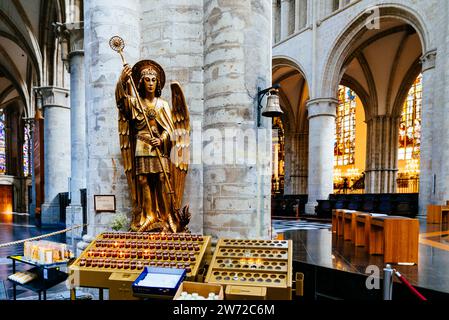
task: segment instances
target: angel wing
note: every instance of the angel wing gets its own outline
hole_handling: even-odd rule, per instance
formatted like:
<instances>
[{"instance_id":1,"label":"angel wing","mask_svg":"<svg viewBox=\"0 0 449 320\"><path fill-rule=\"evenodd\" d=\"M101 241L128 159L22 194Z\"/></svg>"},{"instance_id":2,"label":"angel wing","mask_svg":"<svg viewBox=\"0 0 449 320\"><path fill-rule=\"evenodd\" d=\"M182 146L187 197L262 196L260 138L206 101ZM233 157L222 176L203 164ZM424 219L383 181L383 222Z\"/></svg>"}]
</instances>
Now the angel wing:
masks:
<instances>
[{"instance_id":1,"label":"angel wing","mask_svg":"<svg viewBox=\"0 0 449 320\"><path fill-rule=\"evenodd\" d=\"M128 99L124 97L125 91L118 87L116 91L116 99L118 111L118 122L119 140L122 158L123 160L123 166L129 187L132 204L132 213L133 219L131 227L136 232L139 223L138 214L140 212L139 207L138 194L137 189L135 172L134 168L135 164L135 144L133 138L132 126L126 111L129 110Z\"/></svg>"},{"instance_id":2,"label":"angel wing","mask_svg":"<svg viewBox=\"0 0 449 320\"><path fill-rule=\"evenodd\" d=\"M180 209L185 185L185 179L187 174L190 157L190 120L189 113L183 92L179 83L177 82L171 83L172 101L172 117L174 130L172 138L171 166L170 170L172 183L176 201L175 206L176 209Z\"/></svg>"}]
</instances>

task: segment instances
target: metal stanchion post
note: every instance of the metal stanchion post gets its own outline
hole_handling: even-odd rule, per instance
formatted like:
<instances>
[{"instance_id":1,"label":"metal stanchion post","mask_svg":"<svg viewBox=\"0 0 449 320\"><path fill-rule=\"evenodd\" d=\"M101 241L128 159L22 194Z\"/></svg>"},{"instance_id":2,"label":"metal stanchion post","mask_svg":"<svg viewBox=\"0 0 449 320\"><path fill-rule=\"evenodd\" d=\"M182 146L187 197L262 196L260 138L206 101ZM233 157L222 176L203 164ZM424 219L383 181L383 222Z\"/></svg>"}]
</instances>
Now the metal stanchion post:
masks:
<instances>
[{"instance_id":1,"label":"metal stanchion post","mask_svg":"<svg viewBox=\"0 0 449 320\"><path fill-rule=\"evenodd\" d=\"M384 271L384 275L383 294L383 300L392 300L393 284L393 276L394 270L392 269L390 264L387 264L385 268L383 269Z\"/></svg>"}]
</instances>

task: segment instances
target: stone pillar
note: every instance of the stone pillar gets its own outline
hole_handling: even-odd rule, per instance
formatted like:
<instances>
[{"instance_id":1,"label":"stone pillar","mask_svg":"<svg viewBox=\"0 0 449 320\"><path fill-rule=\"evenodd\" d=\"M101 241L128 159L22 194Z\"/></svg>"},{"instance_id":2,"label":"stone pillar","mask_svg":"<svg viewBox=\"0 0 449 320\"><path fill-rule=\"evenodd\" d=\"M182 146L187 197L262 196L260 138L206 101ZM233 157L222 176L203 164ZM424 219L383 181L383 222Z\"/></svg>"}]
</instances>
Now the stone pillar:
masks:
<instances>
[{"instance_id":1,"label":"stone pillar","mask_svg":"<svg viewBox=\"0 0 449 320\"><path fill-rule=\"evenodd\" d=\"M307 194L308 162L308 133L294 133L286 132L285 141L285 181L284 194L289 195Z\"/></svg>"},{"instance_id":2,"label":"stone pillar","mask_svg":"<svg viewBox=\"0 0 449 320\"><path fill-rule=\"evenodd\" d=\"M271 0L252 0L230 1L206 0L204 4L205 38L204 96L203 149L204 191L204 233L214 237L251 238L270 238L271 166L271 119L263 118L263 129L257 131L257 114L256 107L257 87L266 88L271 86L271 15L272 5ZM242 137L244 131L248 135L250 144L257 146L257 153L247 148L227 149L227 143L232 142L232 137ZM248 160L242 163L238 160L243 152L248 152ZM242 130L240 134L231 133L231 138L225 136L234 130ZM236 150L235 161L227 162L232 154Z\"/></svg>"},{"instance_id":3,"label":"stone pillar","mask_svg":"<svg viewBox=\"0 0 449 320\"><path fill-rule=\"evenodd\" d=\"M289 20L290 12L289 14L290 8L290 0L281 0L281 4L280 25L281 23L280 32L280 41L281 41L287 38L289 34L288 29L289 31Z\"/></svg>"},{"instance_id":4,"label":"stone pillar","mask_svg":"<svg viewBox=\"0 0 449 320\"><path fill-rule=\"evenodd\" d=\"M102 0L84 2L85 67L87 71L85 80L86 118L87 168L86 173L88 229L88 234L92 236L109 229L112 221L119 214L130 214L131 204L127 183L122 164L122 157L120 152L118 130L118 114L115 98L115 86L123 67L119 55L109 47L109 41L112 36L119 35L125 40L126 46L124 50L128 63L133 64L139 60L140 38L140 28L139 23L141 16L139 0L120 1ZM116 199L116 213L94 213L94 195L107 195L114 195Z\"/></svg>"},{"instance_id":5,"label":"stone pillar","mask_svg":"<svg viewBox=\"0 0 449 320\"><path fill-rule=\"evenodd\" d=\"M142 18L141 23L141 30L152 30L152 32L143 32L141 39L141 59L152 59L161 64L166 74L166 85L162 92L162 97L171 104L171 90L169 84L173 81L178 81L183 89L190 115L191 129L191 154L200 155L199 150L194 147L195 142L199 147L202 141L197 141L196 137L201 136L201 123L203 118L204 100L204 87L203 76L204 54L203 27L203 0L176 1L171 3L166 1L143 1L141 5ZM183 205L189 204L190 211L192 215L188 228L194 233L203 233L203 173L201 160L197 161L193 157L187 175L183 199Z\"/></svg>"},{"instance_id":6,"label":"stone pillar","mask_svg":"<svg viewBox=\"0 0 449 320\"><path fill-rule=\"evenodd\" d=\"M326 200L333 191L333 177L334 155L335 127L336 108L338 100L331 98L320 98L309 100L307 104L309 124L309 145L308 178L308 202L306 205L306 214L315 214L315 206L318 204L316 200Z\"/></svg>"},{"instance_id":7,"label":"stone pillar","mask_svg":"<svg viewBox=\"0 0 449 320\"><path fill-rule=\"evenodd\" d=\"M365 193L392 193L396 192L396 180L398 148L398 132L400 118L381 115L373 117L367 121L367 146L365 178Z\"/></svg>"},{"instance_id":8,"label":"stone pillar","mask_svg":"<svg viewBox=\"0 0 449 320\"><path fill-rule=\"evenodd\" d=\"M427 205L433 203L434 197L433 189L434 171L432 160L433 156L432 151L433 138L432 129L433 124L432 120L434 100L434 81L436 54L436 51L431 51L423 55L422 60L422 83L423 87L421 123L421 137L420 160L420 174L419 197L419 215L425 216Z\"/></svg>"},{"instance_id":9,"label":"stone pillar","mask_svg":"<svg viewBox=\"0 0 449 320\"><path fill-rule=\"evenodd\" d=\"M83 44L84 40L83 27L83 22L77 22L64 25L69 37L69 51L68 55L69 65L71 96L70 95L71 125L71 169L70 192L71 203L66 212L66 226L79 225L83 223L80 189L86 188L86 130L85 85L84 58L84 48ZM73 231L73 236L79 239L81 238L83 228L79 228Z\"/></svg>"},{"instance_id":10,"label":"stone pillar","mask_svg":"<svg viewBox=\"0 0 449 320\"><path fill-rule=\"evenodd\" d=\"M42 225L48 225L60 223L60 211L58 195L59 193L68 191L68 179L70 176L71 147L70 146L70 123L69 90L56 87L42 87L37 89L42 97L42 104L44 112L44 186L45 200L42 206L42 212L41 221Z\"/></svg>"}]
</instances>

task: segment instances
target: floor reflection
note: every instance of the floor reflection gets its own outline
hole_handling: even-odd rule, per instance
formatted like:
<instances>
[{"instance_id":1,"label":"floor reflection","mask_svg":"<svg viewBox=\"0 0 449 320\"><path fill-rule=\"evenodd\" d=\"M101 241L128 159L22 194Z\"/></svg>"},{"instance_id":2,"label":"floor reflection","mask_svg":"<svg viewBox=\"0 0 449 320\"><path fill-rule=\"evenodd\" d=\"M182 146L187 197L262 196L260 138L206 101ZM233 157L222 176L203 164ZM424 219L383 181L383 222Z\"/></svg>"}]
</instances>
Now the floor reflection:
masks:
<instances>
[{"instance_id":1,"label":"floor reflection","mask_svg":"<svg viewBox=\"0 0 449 320\"><path fill-rule=\"evenodd\" d=\"M291 230L283 232L283 238L293 240L293 256L294 260L354 273L365 274L368 266L375 265L382 271L385 265L384 264L382 255L369 255L367 251L364 247L355 247L351 241L344 241L342 237L338 237L330 231L332 229L317 229L313 230ZM419 261L418 265L392 265L409 280L411 284L416 286L449 293L449 274L448 270L449 262L449 233L447 225L427 225L425 221L421 221L420 228Z\"/></svg>"}]
</instances>

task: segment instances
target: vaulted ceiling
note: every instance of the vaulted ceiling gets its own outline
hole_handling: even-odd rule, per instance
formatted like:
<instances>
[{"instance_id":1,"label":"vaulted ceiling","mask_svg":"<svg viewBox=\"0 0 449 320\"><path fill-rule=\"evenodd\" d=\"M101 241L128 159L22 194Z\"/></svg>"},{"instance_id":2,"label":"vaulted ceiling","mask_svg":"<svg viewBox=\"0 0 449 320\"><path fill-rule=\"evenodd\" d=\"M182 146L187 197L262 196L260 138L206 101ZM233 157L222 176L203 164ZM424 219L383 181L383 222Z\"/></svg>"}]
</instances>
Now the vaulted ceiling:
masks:
<instances>
[{"instance_id":1,"label":"vaulted ceiling","mask_svg":"<svg viewBox=\"0 0 449 320\"><path fill-rule=\"evenodd\" d=\"M342 84L349 86L360 96L365 106L367 117L375 115L398 115L398 109L405 99L405 94L421 70L420 59L422 55L422 49L419 36L413 28L399 20L381 20L380 29L368 30L359 38L352 48L351 53L346 59L342 72Z\"/></svg>"},{"instance_id":2,"label":"vaulted ceiling","mask_svg":"<svg viewBox=\"0 0 449 320\"><path fill-rule=\"evenodd\" d=\"M293 67L274 60L273 62L272 79L273 83L278 83L282 86L279 91L281 109L285 112L283 117L287 130L300 133L308 130L308 126L306 116L306 101L309 97L308 86L307 82L301 73L297 69Z\"/></svg>"},{"instance_id":3,"label":"vaulted ceiling","mask_svg":"<svg viewBox=\"0 0 449 320\"><path fill-rule=\"evenodd\" d=\"M9 0L0 2L0 109L4 108L14 100L20 100L24 106L29 105L32 86L37 85L47 84L45 70L47 62L50 58L44 52L45 45L48 41L50 32L52 34L51 23L57 21L63 21L66 2L72 2L69 0Z\"/></svg>"}]
</instances>

